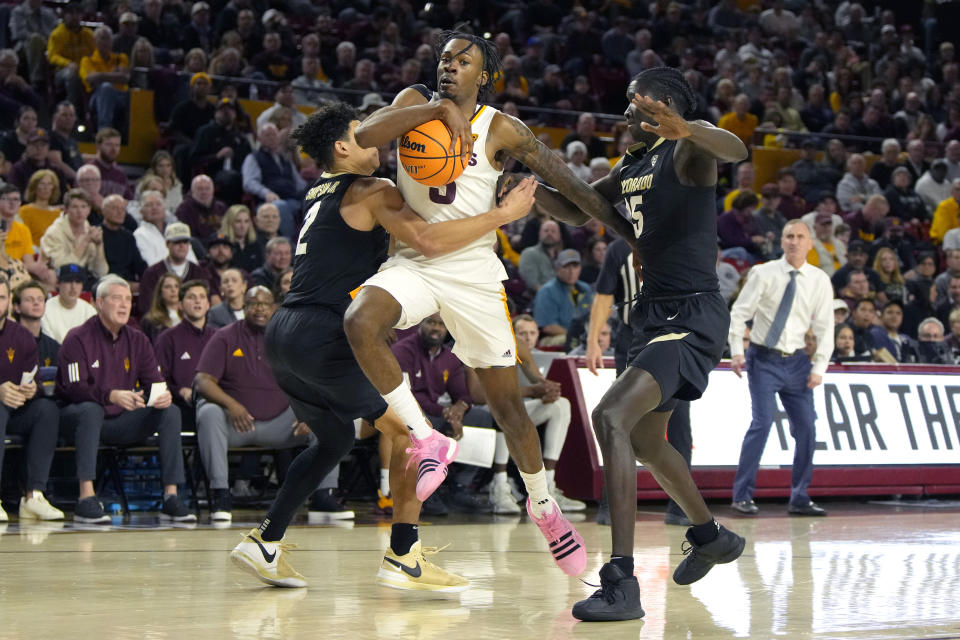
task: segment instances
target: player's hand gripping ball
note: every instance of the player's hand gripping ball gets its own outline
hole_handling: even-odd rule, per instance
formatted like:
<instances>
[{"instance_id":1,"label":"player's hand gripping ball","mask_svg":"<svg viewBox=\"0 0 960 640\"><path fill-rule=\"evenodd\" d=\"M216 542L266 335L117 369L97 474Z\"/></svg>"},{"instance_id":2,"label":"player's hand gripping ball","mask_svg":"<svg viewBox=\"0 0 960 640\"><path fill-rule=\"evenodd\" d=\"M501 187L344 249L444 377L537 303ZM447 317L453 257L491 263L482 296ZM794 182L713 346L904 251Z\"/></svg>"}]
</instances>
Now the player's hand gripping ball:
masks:
<instances>
[{"instance_id":1,"label":"player's hand gripping ball","mask_svg":"<svg viewBox=\"0 0 960 640\"><path fill-rule=\"evenodd\" d=\"M400 137L398 157L403 168L412 179L427 186L436 187L443 186L453 182L461 175L466 166L467 159L461 154L461 145L458 137L453 153L449 151L452 142L450 132L441 120L432 120L418 126Z\"/></svg>"}]
</instances>

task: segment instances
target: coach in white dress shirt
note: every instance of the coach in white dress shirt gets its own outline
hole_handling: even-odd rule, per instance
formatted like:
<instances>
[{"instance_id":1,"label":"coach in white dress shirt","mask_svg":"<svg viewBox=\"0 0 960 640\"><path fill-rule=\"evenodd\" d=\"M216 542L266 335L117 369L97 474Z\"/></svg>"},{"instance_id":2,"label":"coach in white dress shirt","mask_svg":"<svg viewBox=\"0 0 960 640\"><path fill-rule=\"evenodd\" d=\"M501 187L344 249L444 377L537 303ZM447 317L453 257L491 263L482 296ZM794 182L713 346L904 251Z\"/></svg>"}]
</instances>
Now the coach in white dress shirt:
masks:
<instances>
[{"instance_id":1,"label":"coach in white dress shirt","mask_svg":"<svg viewBox=\"0 0 960 640\"><path fill-rule=\"evenodd\" d=\"M752 499L760 460L772 425L778 394L790 420L792 434L796 442L788 513L792 515L826 515L825 511L810 499L807 490L812 478L815 437L815 417L812 390L821 383L833 349L834 318L833 313L833 294L830 278L821 270L805 262L812 245L810 230L800 219L789 221L784 227L781 238L784 257L754 267L732 309L729 337L733 371L739 376L746 369L752 404L752 421L744 438L733 490L733 508L742 513L755 514L759 511ZM804 336L811 328L817 340L817 348L812 360L804 353ZM743 344L746 322L753 319L749 346L744 355Z\"/></svg>"}]
</instances>

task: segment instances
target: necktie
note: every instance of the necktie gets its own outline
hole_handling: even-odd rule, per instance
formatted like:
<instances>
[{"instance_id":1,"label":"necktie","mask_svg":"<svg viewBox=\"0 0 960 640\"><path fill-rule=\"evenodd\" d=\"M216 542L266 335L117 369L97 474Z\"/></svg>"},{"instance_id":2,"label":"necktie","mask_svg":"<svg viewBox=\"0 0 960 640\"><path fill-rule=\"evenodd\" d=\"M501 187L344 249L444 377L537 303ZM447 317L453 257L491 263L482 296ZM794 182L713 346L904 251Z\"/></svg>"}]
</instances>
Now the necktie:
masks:
<instances>
[{"instance_id":1,"label":"necktie","mask_svg":"<svg viewBox=\"0 0 960 640\"><path fill-rule=\"evenodd\" d=\"M784 292L783 297L775 315L774 319L766 335L765 344L768 348L775 348L785 327L787 319L789 315L796 292L796 277L799 272L793 269L790 273L790 280Z\"/></svg>"}]
</instances>

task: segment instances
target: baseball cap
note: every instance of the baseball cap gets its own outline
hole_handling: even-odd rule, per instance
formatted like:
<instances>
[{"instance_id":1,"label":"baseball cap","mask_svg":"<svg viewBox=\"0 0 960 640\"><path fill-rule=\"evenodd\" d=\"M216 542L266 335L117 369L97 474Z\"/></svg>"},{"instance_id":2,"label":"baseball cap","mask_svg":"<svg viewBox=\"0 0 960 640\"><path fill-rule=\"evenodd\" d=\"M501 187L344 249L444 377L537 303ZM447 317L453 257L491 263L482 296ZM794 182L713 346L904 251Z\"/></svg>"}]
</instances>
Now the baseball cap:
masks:
<instances>
[{"instance_id":1,"label":"baseball cap","mask_svg":"<svg viewBox=\"0 0 960 640\"><path fill-rule=\"evenodd\" d=\"M364 95L359 108L360 111L365 111L372 107L382 107L387 106L387 103L380 94L371 92Z\"/></svg>"},{"instance_id":2,"label":"baseball cap","mask_svg":"<svg viewBox=\"0 0 960 640\"><path fill-rule=\"evenodd\" d=\"M555 64L551 64L546 66L545 73L561 73L562 71L561 67Z\"/></svg>"},{"instance_id":3,"label":"baseball cap","mask_svg":"<svg viewBox=\"0 0 960 640\"><path fill-rule=\"evenodd\" d=\"M87 280L88 274L87 270L83 267L74 263L62 265L58 270L57 275L59 282L84 282Z\"/></svg>"},{"instance_id":4,"label":"baseball cap","mask_svg":"<svg viewBox=\"0 0 960 640\"><path fill-rule=\"evenodd\" d=\"M863 241L859 240L854 240L849 243L848 250L848 254L853 253L867 253L866 245Z\"/></svg>"},{"instance_id":5,"label":"baseball cap","mask_svg":"<svg viewBox=\"0 0 960 640\"><path fill-rule=\"evenodd\" d=\"M832 214L825 212L820 212L815 217L815 223L819 224L823 224L828 223L832 224L833 220Z\"/></svg>"},{"instance_id":6,"label":"baseball cap","mask_svg":"<svg viewBox=\"0 0 960 640\"><path fill-rule=\"evenodd\" d=\"M37 128L29 135L27 139L27 143L29 144L37 142L45 142L49 144L50 141L49 136L45 129Z\"/></svg>"},{"instance_id":7,"label":"baseball cap","mask_svg":"<svg viewBox=\"0 0 960 640\"><path fill-rule=\"evenodd\" d=\"M277 17L282 17L280 11L274 8L270 8L265 11L262 17L262 24L266 25L272 20Z\"/></svg>"},{"instance_id":8,"label":"baseball cap","mask_svg":"<svg viewBox=\"0 0 960 640\"><path fill-rule=\"evenodd\" d=\"M127 12L122 13L119 19L119 24L128 23L137 23L139 20L138 16L135 13L127 11Z\"/></svg>"},{"instance_id":9,"label":"baseball cap","mask_svg":"<svg viewBox=\"0 0 960 640\"><path fill-rule=\"evenodd\" d=\"M555 262L558 267L562 267L574 263L581 263L581 256L575 249L565 249L558 254Z\"/></svg>"},{"instance_id":10,"label":"baseball cap","mask_svg":"<svg viewBox=\"0 0 960 640\"><path fill-rule=\"evenodd\" d=\"M181 222L176 222L167 226L164 232L164 238L166 242L170 242L182 240L189 240L192 234L188 225Z\"/></svg>"},{"instance_id":11,"label":"baseball cap","mask_svg":"<svg viewBox=\"0 0 960 640\"><path fill-rule=\"evenodd\" d=\"M842 309L849 312L849 307L845 301L841 299L833 299L833 309L834 311Z\"/></svg>"},{"instance_id":12,"label":"baseball cap","mask_svg":"<svg viewBox=\"0 0 960 640\"><path fill-rule=\"evenodd\" d=\"M232 242L222 233L218 233L208 239L207 244L208 249L216 245L224 245L233 246Z\"/></svg>"},{"instance_id":13,"label":"baseball cap","mask_svg":"<svg viewBox=\"0 0 960 640\"><path fill-rule=\"evenodd\" d=\"M881 32L882 33L884 34L889 33L896 33L896 27L893 25L887 24L882 27Z\"/></svg>"},{"instance_id":14,"label":"baseball cap","mask_svg":"<svg viewBox=\"0 0 960 640\"><path fill-rule=\"evenodd\" d=\"M191 15L195 15L197 13L201 11L210 11L210 5L206 2L201 1L199 2L195 2L192 6Z\"/></svg>"}]
</instances>

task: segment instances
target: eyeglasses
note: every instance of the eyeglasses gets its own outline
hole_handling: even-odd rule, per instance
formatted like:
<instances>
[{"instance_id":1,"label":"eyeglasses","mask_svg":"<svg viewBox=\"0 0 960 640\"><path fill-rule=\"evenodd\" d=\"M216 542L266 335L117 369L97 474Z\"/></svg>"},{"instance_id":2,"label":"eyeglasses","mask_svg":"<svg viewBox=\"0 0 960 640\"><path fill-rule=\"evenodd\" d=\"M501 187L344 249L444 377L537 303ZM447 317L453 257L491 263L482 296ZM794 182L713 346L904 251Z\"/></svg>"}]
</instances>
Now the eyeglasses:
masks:
<instances>
[{"instance_id":1,"label":"eyeglasses","mask_svg":"<svg viewBox=\"0 0 960 640\"><path fill-rule=\"evenodd\" d=\"M255 308L260 307L258 308L268 309L273 306L273 302L257 301L247 301L246 306L251 308Z\"/></svg>"}]
</instances>

